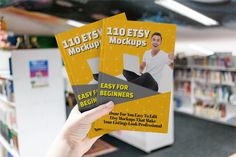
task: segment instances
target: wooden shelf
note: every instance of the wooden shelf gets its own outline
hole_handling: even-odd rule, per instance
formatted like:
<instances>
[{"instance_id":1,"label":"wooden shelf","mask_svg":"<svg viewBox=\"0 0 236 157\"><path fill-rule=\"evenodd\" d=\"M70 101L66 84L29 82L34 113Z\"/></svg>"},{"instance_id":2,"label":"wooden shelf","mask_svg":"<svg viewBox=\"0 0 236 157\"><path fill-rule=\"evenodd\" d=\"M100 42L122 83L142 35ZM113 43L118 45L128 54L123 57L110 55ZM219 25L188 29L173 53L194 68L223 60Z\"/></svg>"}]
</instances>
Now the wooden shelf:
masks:
<instances>
[{"instance_id":1,"label":"wooden shelf","mask_svg":"<svg viewBox=\"0 0 236 157\"><path fill-rule=\"evenodd\" d=\"M20 157L18 152L13 148L12 148L8 142L4 139L2 135L0 135L0 142L9 153L14 157Z\"/></svg>"}]
</instances>

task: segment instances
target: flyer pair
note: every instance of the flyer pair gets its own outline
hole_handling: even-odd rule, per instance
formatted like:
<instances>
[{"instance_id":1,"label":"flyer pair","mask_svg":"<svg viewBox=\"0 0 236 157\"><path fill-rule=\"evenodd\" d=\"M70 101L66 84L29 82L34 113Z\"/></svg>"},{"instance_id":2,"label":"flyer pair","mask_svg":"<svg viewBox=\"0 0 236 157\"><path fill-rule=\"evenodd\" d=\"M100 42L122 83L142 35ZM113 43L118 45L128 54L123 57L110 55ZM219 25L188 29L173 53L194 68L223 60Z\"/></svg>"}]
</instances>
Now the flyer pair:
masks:
<instances>
[{"instance_id":1,"label":"flyer pair","mask_svg":"<svg viewBox=\"0 0 236 157\"><path fill-rule=\"evenodd\" d=\"M114 130L128 130L150 132L168 133L168 128L169 116L171 101L171 93L173 82L173 56L176 34L176 26L172 24L164 24L149 22L128 21L123 13L90 24L61 33L56 35L56 39L62 56L69 79L79 107L80 112L85 112L109 101L113 101L115 106L111 113L97 120L94 124L88 135L93 137L110 132Z\"/></svg>"}]
</instances>

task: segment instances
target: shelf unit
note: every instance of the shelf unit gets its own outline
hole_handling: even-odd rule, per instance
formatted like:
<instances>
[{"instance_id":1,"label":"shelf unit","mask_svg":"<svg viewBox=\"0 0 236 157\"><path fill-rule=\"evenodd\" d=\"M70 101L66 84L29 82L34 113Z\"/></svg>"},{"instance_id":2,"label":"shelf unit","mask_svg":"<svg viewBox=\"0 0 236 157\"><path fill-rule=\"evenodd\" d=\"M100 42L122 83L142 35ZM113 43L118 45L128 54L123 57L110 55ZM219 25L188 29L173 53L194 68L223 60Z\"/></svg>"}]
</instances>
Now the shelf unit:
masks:
<instances>
[{"instance_id":1,"label":"shelf unit","mask_svg":"<svg viewBox=\"0 0 236 157\"><path fill-rule=\"evenodd\" d=\"M11 107L15 107L15 103L10 101L6 98L7 97L0 94L0 101L6 104ZM0 77L0 79L1 79L1 78Z\"/></svg>"},{"instance_id":2,"label":"shelf unit","mask_svg":"<svg viewBox=\"0 0 236 157\"><path fill-rule=\"evenodd\" d=\"M191 94L186 104L186 98L184 90L183 89L182 93L174 91L174 98L178 100L183 100L182 104L177 107L175 107L175 111L178 112L187 114L199 118L232 126L236 126L236 123L232 124L228 122L229 118L236 117L236 105L232 105L227 101L223 99L215 98L205 95L200 95L196 94L196 88L200 85L214 88L219 87L223 87L236 88L236 82L234 81L235 82L222 81L222 80L221 76L219 81L212 81L202 78L196 78L196 72L198 71L205 72L203 71L213 72L226 73L224 72L235 73L236 75L236 68L228 68L212 66L205 66L195 65L189 66L175 65L175 70L186 71L186 70L191 71L191 76L186 79L186 77L176 77L175 75L174 79L175 83L180 84L183 82L182 84L186 83L187 81L191 86ZM226 116L223 118L210 118L209 116L205 116L194 113L196 112L194 107L197 100L200 100L205 103L210 103L218 105L219 104L225 104L226 108ZM176 105L176 100L175 103Z\"/></svg>"},{"instance_id":3,"label":"shelf unit","mask_svg":"<svg viewBox=\"0 0 236 157\"><path fill-rule=\"evenodd\" d=\"M8 100L6 96L0 93L0 108L2 104L3 106L15 110L16 118L17 128L6 127L17 133L19 150L16 150L0 133L0 148L1 146L14 157L27 157L32 156L37 157L41 157L45 155L49 146L60 130L66 119L66 111L64 97L63 75L61 70L62 68L62 63L59 51L58 49L25 49L23 50L15 50L7 52L0 50L0 56L6 56L0 59L0 67L5 67L0 70L0 80L11 81L14 83L14 102ZM31 83L30 68L30 61L40 61L38 60L48 61L48 75L47 77L48 85L41 87L33 87ZM8 57L12 57L12 66L13 76L9 75L8 62Z\"/></svg>"},{"instance_id":4,"label":"shelf unit","mask_svg":"<svg viewBox=\"0 0 236 157\"><path fill-rule=\"evenodd\" d=\"M14 157L20 157L18 152L12 148L8 142L0 135L0 145L1 143L3 147Z\"/></svg>"}]
</instances>

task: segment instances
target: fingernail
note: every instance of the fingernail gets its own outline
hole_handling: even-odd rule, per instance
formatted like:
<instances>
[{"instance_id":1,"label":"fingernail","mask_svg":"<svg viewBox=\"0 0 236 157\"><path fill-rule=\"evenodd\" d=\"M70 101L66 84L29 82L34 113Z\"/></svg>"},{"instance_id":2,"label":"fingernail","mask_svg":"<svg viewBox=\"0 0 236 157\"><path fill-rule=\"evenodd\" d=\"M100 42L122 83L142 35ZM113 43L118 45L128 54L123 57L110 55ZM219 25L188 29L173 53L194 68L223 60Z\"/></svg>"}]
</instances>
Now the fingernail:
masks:
<instances>
[{"instance_id":1,"label":"fingernail","mask_svg":"<svg viewBox=\"0 0 236 157\"><path fill-rule=\"evenodd\" d=\"M114 107L114 103L111 101L110 101L104 105L106 106L104 107L109 108L113 108Z\"/></svg>"}]
</instances>

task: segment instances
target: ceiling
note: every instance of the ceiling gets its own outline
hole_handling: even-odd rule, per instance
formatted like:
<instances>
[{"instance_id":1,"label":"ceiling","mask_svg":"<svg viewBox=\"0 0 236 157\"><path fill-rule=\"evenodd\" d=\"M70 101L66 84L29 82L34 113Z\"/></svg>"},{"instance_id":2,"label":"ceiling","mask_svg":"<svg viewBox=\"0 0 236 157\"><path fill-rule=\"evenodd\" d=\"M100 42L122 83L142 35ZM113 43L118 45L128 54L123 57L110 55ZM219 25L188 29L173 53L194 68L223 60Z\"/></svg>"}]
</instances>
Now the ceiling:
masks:
<instances>
[{"instance_id":1,"label":"ceiling","mask_svg":"<svg viewBox=\"0 0 236 157\"><path fill-rule=\"evenodd\" d=\"M48 14L68 19L72 19L83 22L92 22L103 18L109 16L122 12L126 12L128 20L149 20L159 22L163 22L174 23L185 26L204 27L203 25L181 15L173 12L154 3L156 0L1 0L0 7L14 6L19 8L23 8L27 10L33 11L37 11ZM220 25L229 28L236 28L236 0L176 0L179 2L218 21Z\"/></svg>"}]
</instances>

